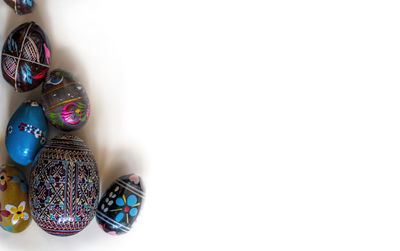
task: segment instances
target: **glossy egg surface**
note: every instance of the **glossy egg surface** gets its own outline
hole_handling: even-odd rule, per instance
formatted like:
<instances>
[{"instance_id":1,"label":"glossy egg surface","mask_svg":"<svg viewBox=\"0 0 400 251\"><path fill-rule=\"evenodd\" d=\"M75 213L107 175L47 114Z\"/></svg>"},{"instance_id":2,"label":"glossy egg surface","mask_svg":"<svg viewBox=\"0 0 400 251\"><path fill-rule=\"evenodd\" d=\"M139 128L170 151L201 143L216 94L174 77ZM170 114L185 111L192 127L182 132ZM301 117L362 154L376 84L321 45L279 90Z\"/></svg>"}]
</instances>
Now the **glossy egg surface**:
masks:
<instances>
[{"instance_id":1,"label":"glossy egg surface","mask_svg":"<svg viewBox=\"0 0 400 251\"><path fill-rule=\"evenodd\" d=\"M59 236L66 236L76 234L85 228L94 217L98 201L99 187L99 178L96 163L93 155L90 150L80 138L74 136L62 135L54 138L47 143L38 153L34 162L31 177L29 198L33 219L42 229L51 234Z\"/></svg>"},{"instance_id":2,"label":"glossy egg surface","mask_svg":"<svg viewBox=\"0 0 400 251\"><path fill-rule=\"evenodd\" d=\"M18 233L24 230L29 226L31 219L31 214L28 202L28 195L27 190L28 186L24 175L19 167L11 165L2 165L0 168L0 227L9 232Z\"/></svg>"},{"instance_id":3,"label":"glossy egg surface","mask_svg":"<svg viewBox=\"0 0 400 251\"><path fill-rule=\"evenodd\" d=\"M119 178L106 190L100 200L96 213L97 222L103 231L112 235L117 235L127 233L131 228L133 224L136 220L140 212L145 194L142 179L138 176L134 174L129 174Z\"/></svg>"},{"instance_id":4,"label":"glossy egg surface","mask_svg":"<svg viewBox=\"0 0 400 251\"><path fill-rule=\"evenodd\" d=\"M72 74L61 70L53 70L50 74L45 84L43 84L42 91L42 102L45 114L50 123L59 129L65 131L70 131L78 129L85 125L90 115L90 106L89 99L84 87L80 84Z\"/></svg>"},{"instance_id":5,"label":"glossy egg surface","mask_svg":"<svg viewBox=\"0 0 400 251\"><path fill-rule=\"evenodd\" d=\"M50 60L51 56L49 40L43 30L34 22L22 24L12 31L5 41L2 52L1 63L2 73L5 80L18 92L24 92L32 90L44 82L50 66Z\"/></svg>"},{"instance_id":6,"label":"glossy egg surface","mask_svg":"<svg viewBox=\"0 0 400 251\"><path fill-rule=\"evenodd\" d=\"M36 154L45 143L47 138L48 130L47 121L44 115L42 107L35 101L26 101L18 108L11 118L8 124L6 134L6 148L12 160L21 165L26 165L31 164Z\"/></svg>"}]
</instances>

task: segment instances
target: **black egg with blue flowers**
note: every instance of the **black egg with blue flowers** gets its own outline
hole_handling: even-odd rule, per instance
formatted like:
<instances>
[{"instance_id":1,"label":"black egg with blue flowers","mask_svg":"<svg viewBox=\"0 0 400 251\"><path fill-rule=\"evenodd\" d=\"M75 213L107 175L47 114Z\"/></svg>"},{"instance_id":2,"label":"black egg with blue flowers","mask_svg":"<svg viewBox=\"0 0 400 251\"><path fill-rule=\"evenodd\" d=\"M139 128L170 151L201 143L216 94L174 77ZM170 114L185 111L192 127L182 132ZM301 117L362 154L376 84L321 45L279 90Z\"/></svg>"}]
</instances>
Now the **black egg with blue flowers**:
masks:
<instances>
[{"instance_id":1,"label":"black egg with blue flowers","mask_svg":"<svg viewBox=\"0 0 400 251\"><path fill-rule=\"evenodd\" d=\"M96 213L96 218L99 225L103 230L105 232L112 235L117 235L127 233L131 228L133 224L136 220L140 212L142 205L145 193L142 180L140 177L134 174L126 175L119 178L108 188L101 198Z\"/></svg>"}]
</instances>

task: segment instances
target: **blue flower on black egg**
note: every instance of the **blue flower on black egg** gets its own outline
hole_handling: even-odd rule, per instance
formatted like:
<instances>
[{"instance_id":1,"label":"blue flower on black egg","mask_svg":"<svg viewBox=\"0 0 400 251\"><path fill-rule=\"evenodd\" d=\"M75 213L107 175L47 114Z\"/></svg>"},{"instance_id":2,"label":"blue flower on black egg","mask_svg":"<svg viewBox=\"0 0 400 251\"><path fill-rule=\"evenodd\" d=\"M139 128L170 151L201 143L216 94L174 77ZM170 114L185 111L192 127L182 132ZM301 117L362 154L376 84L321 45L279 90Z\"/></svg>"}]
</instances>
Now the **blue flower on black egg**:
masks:
<instances>
[{"instance_id":1,"label":"blue flower on black egg","mask_svg":"<svg viewBox=\"0 0 400 251\"><path fill-rule=\"evenodd\" d=\"M116 199L116 203L120 208L109 211L121 211L116 215L115 219L117 222L121 222L125 217L127 222L129 225L129 216L133 217L137 215L138 211L136 207L140 205L141 204L137 202L137 198L135 195L131 195L126 199L125 195L121 195L123 196Z\"/></svg>"}]
</instances>

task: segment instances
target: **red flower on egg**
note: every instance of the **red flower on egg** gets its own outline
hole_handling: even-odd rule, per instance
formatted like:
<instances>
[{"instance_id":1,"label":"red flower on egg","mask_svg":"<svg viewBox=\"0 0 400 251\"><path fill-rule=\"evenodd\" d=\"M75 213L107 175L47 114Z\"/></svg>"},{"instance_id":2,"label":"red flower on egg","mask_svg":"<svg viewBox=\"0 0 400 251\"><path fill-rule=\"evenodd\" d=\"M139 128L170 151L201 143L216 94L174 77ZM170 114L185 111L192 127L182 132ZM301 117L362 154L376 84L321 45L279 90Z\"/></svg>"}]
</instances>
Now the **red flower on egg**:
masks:
<instances>
[{"instance_id":1,"label":"red flower on egg","mask_svg":"<svg viewBox=\"0 0 400 251\"><path fill-rule=\"evenodd\" d=\"M11 180L11 177L7 176L7 174L4 168L2 171L1 169L0 176L0 189L1 191L5 191L7 188L7 181Z\"/></svg>"},{"instance_id":2,"label":"red flower on egg","mask_svg":"<svg viewBox=\"0 0 400 251\"><path fill-rule=\"evenodd\" d=\"M2 221L2 216L6 217L10 216L11 213L6 210L1 210L1 202L0 204L0 221Z\"/></svg>"},{"instance_id":3,"label":"red flower on egg","mask_svg":"<svg viewBox=\"0 0 400 251\"><path fill-rule=\"evenodd\" d=\"M111 231L107 232L105 226L105 224L101 225L103 224L99 224L100 228L105 232L111 235L116 235L118 234L114 231Z\"/></svg>"}]
</instances>

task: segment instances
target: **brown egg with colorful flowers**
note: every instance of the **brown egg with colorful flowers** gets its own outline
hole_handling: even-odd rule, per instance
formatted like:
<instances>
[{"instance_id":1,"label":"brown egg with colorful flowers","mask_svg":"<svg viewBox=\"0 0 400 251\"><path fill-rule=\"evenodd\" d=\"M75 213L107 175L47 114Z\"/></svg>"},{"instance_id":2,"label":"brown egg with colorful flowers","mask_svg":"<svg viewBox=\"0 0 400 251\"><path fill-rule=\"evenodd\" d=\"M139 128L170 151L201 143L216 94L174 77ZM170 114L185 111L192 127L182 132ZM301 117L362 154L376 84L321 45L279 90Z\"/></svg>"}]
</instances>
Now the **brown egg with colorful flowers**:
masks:
<instances>
[{"instance_id":1,"label":"brown egg with colorful flowers","mask_svg":"<svg viewBox=\"0 0 400 251\"><path fill-rule=\"evenodd\" d=\"M79 129L85 125L90 115L90 104L88 96L85 89L72 74L58 69L51 72L45 84L43 84L42 91L42 104L46 117L51 124L57 128L64 131L71 131Z\"/></svg>"}]
</instances>

